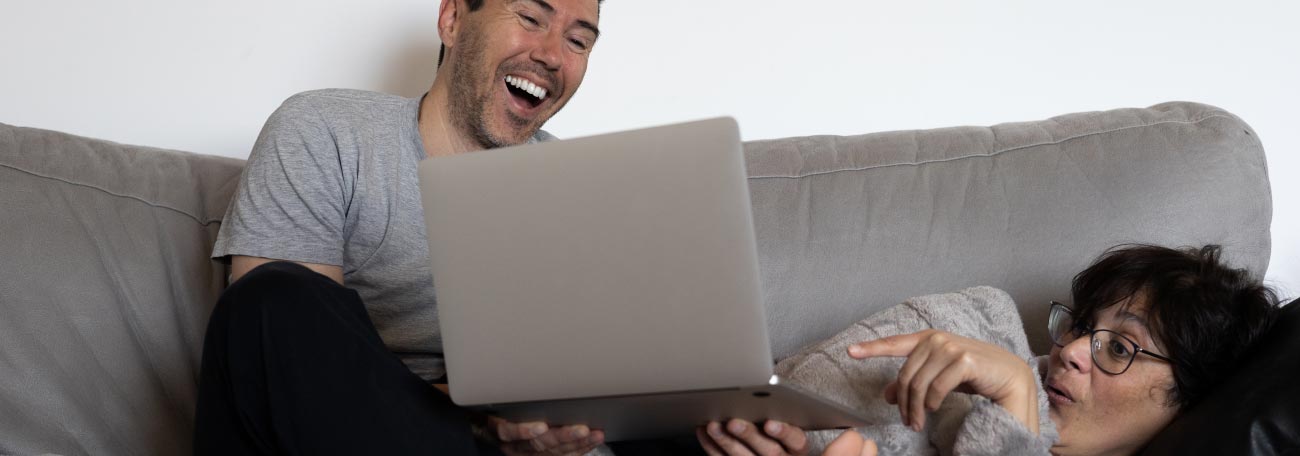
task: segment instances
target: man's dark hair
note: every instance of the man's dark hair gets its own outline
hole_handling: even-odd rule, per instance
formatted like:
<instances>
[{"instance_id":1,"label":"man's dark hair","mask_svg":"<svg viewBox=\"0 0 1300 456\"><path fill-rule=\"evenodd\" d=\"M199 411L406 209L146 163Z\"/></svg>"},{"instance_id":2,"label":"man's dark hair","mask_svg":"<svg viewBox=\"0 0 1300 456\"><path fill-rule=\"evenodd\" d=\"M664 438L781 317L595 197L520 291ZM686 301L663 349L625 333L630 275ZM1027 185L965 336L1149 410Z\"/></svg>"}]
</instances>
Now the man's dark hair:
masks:
<instances>
[{"instance_id":1,"label":"man's dark hair","mask_svg":"<svg viewBox=\"0 0 1300 456\"><path fill-rule=\"evenodd\" d=\"M483 6L484 0L466 0L469 12L477 11ZM445 53L445 45L440 45L440 50L438 60L438 66L440 67L443 61ZM598 13L601 4L603 4L603 0L597 0L598 8Z\"/></svg>"},{"instance_id":2,"label":"man's dark hair","mask_svg":"<svg viewBox=\"0 0 1300 456\"><path fill-rule=\"evenodd\" d=\"M1199 248L1173 249L1148 245L1120 245L1106 252L1091 266L1074 277L1072 288L1073 305L1079 324L1094 327L1097 314L1116 303L1127 307L1145 298L1147 322L1153 338L1163 344L1164 355L1171 359L1175 384L1170 388L1169 403L1183 410L1204 398L1220 383L1234 373L1235 364L1267 331L1274 319L1278 303L1277 294L1243 269L1233 269L1221 261L1221 246L1211 245Z\"/></svg>"}]
</instances>

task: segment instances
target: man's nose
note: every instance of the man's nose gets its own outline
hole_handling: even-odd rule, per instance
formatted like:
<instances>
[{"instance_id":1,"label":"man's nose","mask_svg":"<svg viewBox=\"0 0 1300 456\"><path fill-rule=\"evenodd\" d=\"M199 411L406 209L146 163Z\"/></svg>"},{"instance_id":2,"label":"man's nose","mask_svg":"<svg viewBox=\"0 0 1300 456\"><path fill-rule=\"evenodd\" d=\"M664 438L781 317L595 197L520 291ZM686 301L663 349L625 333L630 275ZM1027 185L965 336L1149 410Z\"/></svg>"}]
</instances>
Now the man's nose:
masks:
<instances>
[{"instance_id":1,"label":"man's nose","mask_svg":"<svg viewBox=\"0 0 1300 456\"><path fill-rule=\"evenodd\" d=\"M565 41L564 35L557 30L546 33L537 44L532 51L530 57L535 61L541 64L548 70L555 71L559 69L561 64L563 48Z\"/></svg>"}]
</instances>

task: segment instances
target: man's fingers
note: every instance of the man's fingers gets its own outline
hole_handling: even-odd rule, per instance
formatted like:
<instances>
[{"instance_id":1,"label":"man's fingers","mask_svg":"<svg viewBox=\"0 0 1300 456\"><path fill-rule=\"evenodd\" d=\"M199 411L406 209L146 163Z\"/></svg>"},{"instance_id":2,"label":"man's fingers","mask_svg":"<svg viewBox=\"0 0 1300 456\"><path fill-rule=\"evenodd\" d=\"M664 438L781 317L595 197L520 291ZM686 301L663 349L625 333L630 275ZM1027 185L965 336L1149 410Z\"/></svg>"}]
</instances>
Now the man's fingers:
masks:
<instances>
[{"instance_id":1,"label":"man's fingers","mask_svg":"<svg viewBox=\"0 0 1300 456\"><path fill-rule=\"evenodd\" d=\"M517 423L512 423L496 417L489 417L489 424L495 426L498 439L504 442L512 442L530 440L545 434L549 428L545 423L539 422Z\"/></svg>"},{"instance_id":2,"label":"man's fingers","mask_svg":"<svg viewBox=\"0 0 1300 456\"><path fill-rule=\"evenodd\" d=\"M551 453L568 454L585 454L593 449L603 443L603 432L596 430L589 430L584 426L572 426L567 427L571 432L573 440L566 442L561 442L558 446L548 449ZM577 432L577 430L571 428L581 427L583 432ZM576 436L583 433L583 437Z\"/></svg>"},{"instance_id":3,"label":"man's fingers","mask_svg":"<svg viewBox=\"0 0 1300 456\"><path fill-rule=\"evenodd\" d=\"M579 442L584 442L590 436L591 432L587 426L583 425L573 425L569 426L565 426L559 429L552 430L557 440L562 443Z\"/></svg>"},{"instance_id":4,"label":"man's fingers","mask_svg":"<svg viewBox=\"0 0 1300 456\"><path fill-rule=\"evenodd\" d=\"M720 423L716 422L709 422L706 426L706 430L707 434L722 451L728 455L741 456L755 456L753 452L738 440L730 436Z\"/></svg>"},{"instance_id":5,"label":"man's fingers","mask_svg":"<svg viewBox=\"0 0 1300 456\"><path fill-rule=\"evenodd\" d=\"M560 438L560 433L556 429L552 429L532 439L528 439L527 442L531 444L532 447L538 451L544 451L555 448L563 443Z\"/></svg>"},{"instance_id":6,"label":"man's fingers","mask_svg":"<svg viewBox=\"0 0 1300 456\"><path fill-rule=\"evenodd\" d=\"M805 432L801 428L778 421L770 420L764 424L764 432L769 436L776 439L786 451L792 454L804 454L807 449L807 440Z\"/></svg>"},{"instance_id":7,"label":"man's fingers","mask_svg":"<svg viewBox=\"0 0 1300 456\"><path fill-rule=\"evenodd\" d=\"M870 357L887 356L896 357L907 356L924 337L928 331L924 331L916 333L892 336L874 340L862 342L848 346L849 355L857 360Z\"/></svg>"},{"instance_id":8,"label":"man's fingers","mask_svg":"<svg viewBox=\"0 0 1300 456\"><path fill-rule=\"evenodd\" d=\"M696 436L702 447L709 456L726 456L722 449L718 447L711 437L707 434L704 427L698 427L696 430Z\"/></svg>"},{"instance_id":9,"label":"man's fingers","mask_svg":"<svg viewBox=\"0 0 1300 456\"><path fill-rule=\"evenodd\" d=\"M732 419L728 421L726 428L729 434L744 443L750 450L759 455L768 456L784 455L786 452L782 447L781 443L768 437L753 424L747 421L739 419Z\"/></svg>"}]
</instances>

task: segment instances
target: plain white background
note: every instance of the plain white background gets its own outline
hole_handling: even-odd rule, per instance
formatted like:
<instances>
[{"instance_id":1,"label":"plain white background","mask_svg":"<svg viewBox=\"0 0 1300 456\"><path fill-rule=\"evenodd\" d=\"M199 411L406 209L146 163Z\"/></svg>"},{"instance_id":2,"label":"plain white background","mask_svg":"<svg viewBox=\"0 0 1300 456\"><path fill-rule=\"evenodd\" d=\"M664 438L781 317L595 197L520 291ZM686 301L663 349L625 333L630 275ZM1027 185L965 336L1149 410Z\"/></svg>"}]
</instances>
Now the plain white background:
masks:
<instances>
[{"instance_id":1,"label":"plain white background","mask_svg":"<svg viewBox=\"0 0 1300 456\"><path fill-rule=\"evenodd\" d=\"M571 104L546 127L563 138L719 115L737 116L746 140L818 134L842 134L1035 120L1071 112L1147 106L1172 99L1220 105L1254 126L1267 149L1274 198L1273 251L1268 279L1289 297L1300 293L1300 164L1296 109L1300 104L1300 7L1293 1L1106 0L1086 2L1009 1L719 0L608 0L600 24L604 34L593 55L586 83ZM265 118L284 98L299 91L328 87L349 87L417 96L430 85L439 44L435 30L438 0L49 0L37 2L8 2L0 21L0 122L58 130L123 142L245 158Z\"/></svg>"}]
</instances>

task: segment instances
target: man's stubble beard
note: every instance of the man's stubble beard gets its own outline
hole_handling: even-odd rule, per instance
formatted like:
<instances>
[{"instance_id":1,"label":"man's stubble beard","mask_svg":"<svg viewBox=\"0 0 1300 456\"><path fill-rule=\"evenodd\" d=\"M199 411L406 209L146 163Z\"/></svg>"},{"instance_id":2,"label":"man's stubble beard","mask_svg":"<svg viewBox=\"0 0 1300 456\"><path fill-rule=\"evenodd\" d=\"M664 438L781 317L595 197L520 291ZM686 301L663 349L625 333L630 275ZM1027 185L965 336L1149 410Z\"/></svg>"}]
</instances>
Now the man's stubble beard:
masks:
<instances>
[{"instance_id":1,"label":"man's stubble beard","mask_svg":"<svg viewBox=\"0 0 1300 456\"><path fill-rule=\"evenodd\" d=\"M462 43L463 54L457 65L452 68L449 102L451 110L450 114L453 125L458 131L468 133L471 139L485 149L489 149L514 145L523 143L540 129L540 125L516 124L516 127L525 128L526 135L520 139L503 138L490 132L485 114L486 107L491 100L492 86L490 85L480 93L475 90L464 90L465 88L478 89L477 83L486 80L483 70L485 40L481 33L467 33ZM506 114L512 121L517 120L514 115L507 110Z\"/></svg>"}]
</instances>

